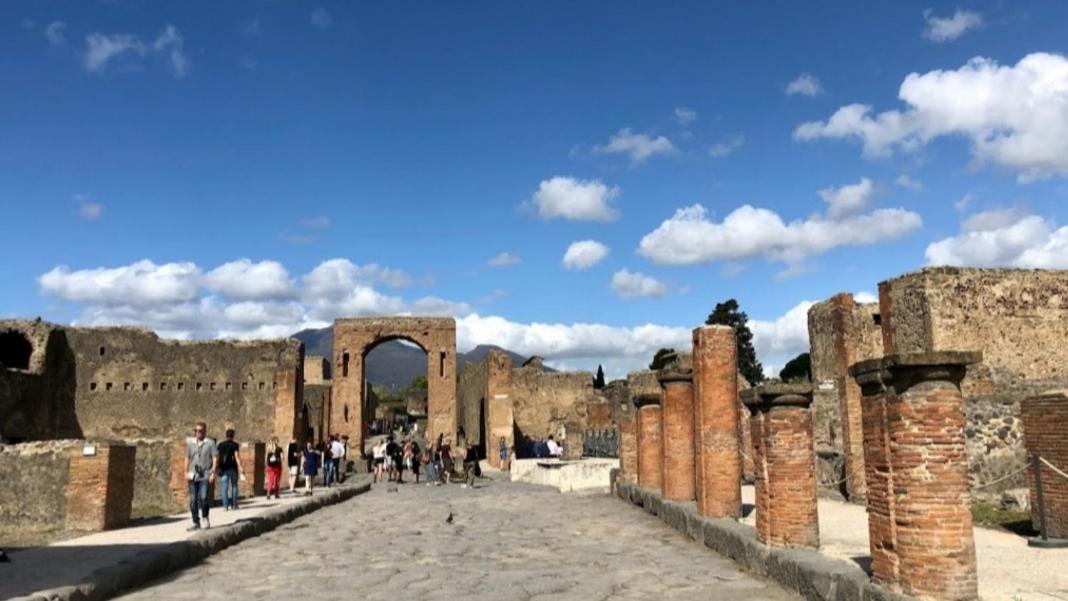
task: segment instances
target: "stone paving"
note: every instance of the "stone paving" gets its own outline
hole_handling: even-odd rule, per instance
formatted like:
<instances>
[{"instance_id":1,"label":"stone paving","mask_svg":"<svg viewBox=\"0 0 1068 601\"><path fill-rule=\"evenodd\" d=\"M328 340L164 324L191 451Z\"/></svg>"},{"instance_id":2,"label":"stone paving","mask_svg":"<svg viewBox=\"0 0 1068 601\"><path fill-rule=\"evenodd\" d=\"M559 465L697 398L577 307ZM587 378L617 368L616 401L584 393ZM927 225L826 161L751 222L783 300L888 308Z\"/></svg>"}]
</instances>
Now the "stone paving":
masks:
<instances>
[{"instance_id":1,"label":"stone paving","mask_svg":"<svg viewBox=\"0 0 1068 601\"><path fill-rule=\"evenodd\" d=\"M766 581L742 572L735 564L674 531L654 517L606 495L564 495L551 488L504 481L502 474L479 480L474 490L459 486L378 485L368 494L318 511L261 536L235 546L197 566L121 598L130 600L303 598L308 599L462 599L466 601L510 599L738 599L797 600L795 596Z\"/></svg>"}]
</instances>

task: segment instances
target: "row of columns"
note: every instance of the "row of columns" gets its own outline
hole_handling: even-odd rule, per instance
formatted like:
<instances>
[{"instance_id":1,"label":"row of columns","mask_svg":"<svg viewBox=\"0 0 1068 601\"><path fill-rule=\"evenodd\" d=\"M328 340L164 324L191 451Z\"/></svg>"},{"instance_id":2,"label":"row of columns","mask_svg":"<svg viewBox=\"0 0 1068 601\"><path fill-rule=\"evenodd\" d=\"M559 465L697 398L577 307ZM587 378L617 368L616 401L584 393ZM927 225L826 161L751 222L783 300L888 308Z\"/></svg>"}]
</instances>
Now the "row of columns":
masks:
<instances>
[{"instance_id":1,"label":"row of columns","mask_svg":"<svg viewBox=\"0 0 1068 601\"><path fill-rule=\"evenodd\" d=\"M856 364L849 369L862 391L865 480L868 489L870 546L873 580L893 591L928 599L973 600L977 598L976 562L967 484L963 401L959 387L968 364L980 361L980 353L938 352L895 355ZM624 423L621 458L624 479L636 480L639 486L659 490L667 501L696 501L699 514L716 519L741 517L741 455L738 443L739 422L735 335L727 326L705 326L694 330L693 370L677 365L660 371L661 394L643 393L633 399L637 409L630 436ZM812 384L766 384L744 392L741 399L747 410L754 455L757 536L765 545L819 548L816 459L813 441Z\"/></svg>"}]
</instances>

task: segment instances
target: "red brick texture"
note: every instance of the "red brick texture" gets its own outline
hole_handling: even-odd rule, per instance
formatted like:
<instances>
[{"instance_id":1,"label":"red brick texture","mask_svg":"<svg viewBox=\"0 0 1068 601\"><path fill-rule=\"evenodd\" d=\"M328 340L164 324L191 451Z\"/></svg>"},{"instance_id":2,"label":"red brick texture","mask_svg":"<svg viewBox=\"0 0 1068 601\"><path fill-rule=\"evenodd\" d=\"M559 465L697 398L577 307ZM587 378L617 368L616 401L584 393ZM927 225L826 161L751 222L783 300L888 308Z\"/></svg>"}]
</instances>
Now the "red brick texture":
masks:
<instances>
[{"instance_id":1,"label":"red brick texture","mask_svg":"<svg viewBox=\"0 0 1068 601\"><path fill-rule=\"evenodd\" d=\"M896 355L857 364L850 369L863 389L862 409L868 482L869 524L873 579L895 591L922 598L961 601L977 599L977 575L965 448L965 419L960 384L968 364L978 361L979 353L938 352Z\"/></svg>"},{"instance_id":2,"label":"red brick texture","mask_svg":"<svg viewBox=\"0 0 1068 601\"><path fill-rule=\"evenodd\" d=\"M1058 391L1027 399L1020 405L1024 431L1024 441L1029 456L1037 455L1045 459L1062 471L1068 473L1068 392ZM1068 538L1068 479L1056 473L1045 464L1041 464L1041 477L1046 518L1047 535L1054 538ZM1039 526L1036 481L1033 469L1028 472L1033 526L1037 530Z\"/></svg>"},{"instance_id":3,"label":"red brick texture","mask_svg":"<svg viewBox=\"0 0 1068 601\"><path fill-rule=\"evenodd\" d=\"M665 499L675 501L690 501L695 499L696 490L695 481L694 410L692 388L692 374L687 370L662 373L659 378L662 386L661 416L664 454L663 463L663 495Z\"/></svg>"},{"instance_id":4,"label":"red brick texture","mask_svg":"<svg viewBox=\"0 0 1068 601\"><path fill-rule=\"evenodd\" d=\"M736 355L737 345L734 330L727 326L703 326L693 330L693 388L695 415L697 505L701 515L712 517L730 517L737 518L741 516L741 487L742 467L739 449L739 411Z\"/></svg>"},{"instance_id":5,"label":"red brick texture","mask_svg":"<svg viewBox=\"0 0 1068 601\"><path fill-rule=\"evenodd\" d=\"M635 409L628 411L621 411L619 420L620 442L620 463L621 469L620 476L623 481L632 483L637 481L638 467L637 426L637 417Z\"/></svg>"},{"instance_id":6,"label":"red brick texture","mask_svg":"<svg viewBox=\"0 0 1068 601\"><path fill-rule=\"evenodd\" d=\"M132 505L136 446L113 443L100 444L88 443L84 446L70 450L69 476L66 492L67 513L66 518L66 529L78 531L97 531L122 527L129 522ZM96 454L84 455L87 448L93 448Z\"/></svg>"},{"instance_id":7,"label":"red brick texture","mask_svg":"<svg viewBox=\"0 0 1068 601\"><path fill-rule=\"evenodd\" d=\"M754 454L756 501L756 528L759 539L770 546L819 548L816 463L811 409L812 390L810 385L775 385L749 390L743 397L751 415L751 430Z\"/></svg>"},{"instance_id":8,"label":"red brick texture","mask_svg":"<svg viewBox=\"0 0 1068 601\"><path fill-rule=\"evenodd\" d=\"M663 473L663 443L661 433L661 407L657 404L644 404L638 408L638 482L641 487L652 489L661 490Z\"/></svg>"},{"instance_id":9,"label":"red brick texture","mask_svg":"<svg viewBox=\"0 0 1068 601\"><path fill-rule=\"evenodd\" d=\"M839 398L839 411L842 432L846 479L846 488L850 501L864 503L867 494L865 477L862 415L860 389L855 380L848 376L848 368L858 354L854 322L855 305L853 295L847 293L834 296L830 301L833 306L835 356L837 360L836 369L836 388Z\"/></svg>"}]
</instances>

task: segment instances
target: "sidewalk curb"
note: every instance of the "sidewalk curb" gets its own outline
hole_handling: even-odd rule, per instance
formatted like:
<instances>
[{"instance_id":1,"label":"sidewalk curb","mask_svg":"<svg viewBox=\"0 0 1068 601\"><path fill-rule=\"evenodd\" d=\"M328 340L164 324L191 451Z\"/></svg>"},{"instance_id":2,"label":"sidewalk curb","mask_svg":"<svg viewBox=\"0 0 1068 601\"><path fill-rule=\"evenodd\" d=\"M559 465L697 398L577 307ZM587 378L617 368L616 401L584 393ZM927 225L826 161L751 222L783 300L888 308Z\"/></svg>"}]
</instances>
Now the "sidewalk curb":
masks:
<instances>
[{"instance_id":1,"label":"sidewalk curb","mask_svg":"<svg viewBox=\"0 0 1068 601\"><path fill-rule=\"evenodd\" d=\"M186 540L167 544L111 566L96 570L83 581L76 584L37 591L28 595L13 598L8 601L95 601L108 599L167 575L196 565L208 557L230 546L272 530L318 509L345 501L371 490L371 483L330 489L327 493L284 506L270 509L258 516L240 520L232 524L207 530Z\"/></svg>"},{"instance_id":2,"label":"sidewalk curb","mask_svg":"<svg viewBox=\"0 0 1068 601\"><path fill-rule=\"evenodd\" d=\"M614 494L625 502L633 504L658 517L668 525L714 551L738 563L751 572L771 579L787 590L798 593L808 601L916 601L913 597L891 592L871 582L867 574L854 564L825 556L817 551L771 547L760 542L753 527L730 519L715 519L699 516L694 502L685 503L664 500L657 491L618 481L615 471L612 478Z\"/></svg>"}]
</instances>

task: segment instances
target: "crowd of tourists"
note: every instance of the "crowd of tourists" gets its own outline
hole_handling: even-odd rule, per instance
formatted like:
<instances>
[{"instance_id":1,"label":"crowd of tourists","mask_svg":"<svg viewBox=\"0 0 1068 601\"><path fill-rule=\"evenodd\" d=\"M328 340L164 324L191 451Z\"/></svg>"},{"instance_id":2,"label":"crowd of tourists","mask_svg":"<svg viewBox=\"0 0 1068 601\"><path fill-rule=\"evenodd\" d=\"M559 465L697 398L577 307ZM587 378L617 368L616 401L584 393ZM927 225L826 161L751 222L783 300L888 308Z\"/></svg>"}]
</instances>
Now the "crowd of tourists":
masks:
<instances>
[{"instance_id":1,"label":"crowd of tourists","mask_svg":"<svg viewBox=\"0 0 1068 601\"><path fill-rule=\"evenodd\" d=\"M404 473L409 473L410 483L421 483L421 473L426 486L448 484L455 478L461 478L466 486L474 485L474 478L481 476L477 448L468 442L464 442L454 448L450 437L439 434L436 441L427 448L421 448L414 436L405 438L398 443L394 434L389 434L372 448L372 461L373 483L384 482L404 483ZM457 433L457 440L464 440L462 430Z\"/></svg>"},{"instance_id":2,"label":"crowd of tourists","mask_svg":"<svg viewBox=\"0 0 1068 601\"><path fill-rule=\"evenodd\" d=\"M241 446L234 440L235 432L232 428L225 431L225 439L217 443L207 436L206 422L196 422L193 437L186 442L185 471L188 485L190 510L193 522L190 530L210 527L210 489L217 480L220 484L223 511L232 511L238 508L239 482L246 481L245 468L242 463ZM288 490L290 494L312 495L315 479L321 475L324 485L328 487L343 480L348 451L348 438L334 434L316 446L309 440L302 446L294 437L284 449L275 437L266 444L266 497L280 499L283 469L288 468ZM301 476L304 481L303 489L298 493L297 483Z\"/></svg>"}]
</instances>

